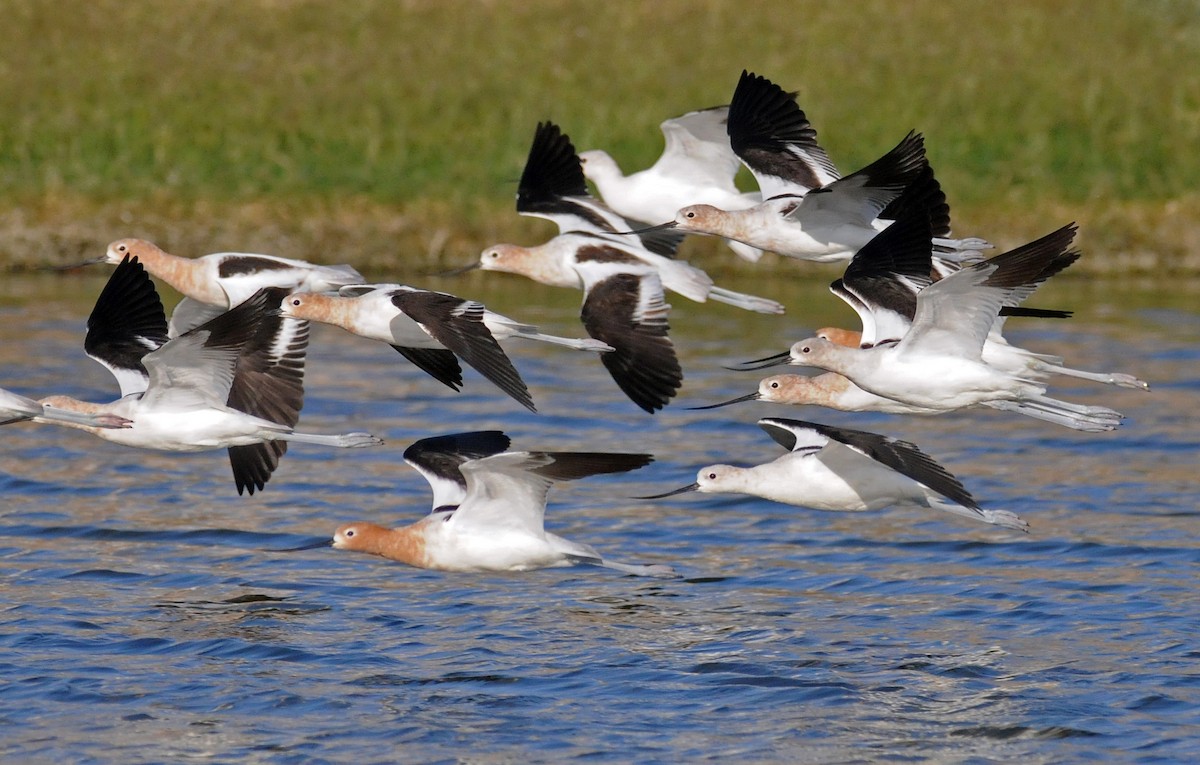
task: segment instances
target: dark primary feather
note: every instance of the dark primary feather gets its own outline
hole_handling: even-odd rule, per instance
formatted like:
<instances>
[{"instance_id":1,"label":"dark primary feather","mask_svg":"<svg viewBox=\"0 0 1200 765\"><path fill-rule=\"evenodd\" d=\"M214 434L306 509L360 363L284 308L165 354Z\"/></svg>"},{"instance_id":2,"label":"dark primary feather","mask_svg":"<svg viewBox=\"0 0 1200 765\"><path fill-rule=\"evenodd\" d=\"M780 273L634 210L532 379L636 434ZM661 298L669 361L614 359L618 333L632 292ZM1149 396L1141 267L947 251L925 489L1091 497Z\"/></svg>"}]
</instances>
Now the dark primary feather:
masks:
<instances>
[{"instance_id":1,"label":"dark primary feather","mask_svg":"<svg viewBox=\"0 0 1200 765\"><path fill-rule=\"evenodd\" d=\"M507 451L511 441L503 432L494 430L461 433L430 437L419 440L407 448L402 455L403 459L424 475L434 489L435 501L439 501L436 479L455 483L465 494L467 481L461 470L461 465L468 461L484 458ZM457 504L443 504L434 508L433 513L456 510Z\"/></svg>"},{"instance_id":2,"label":"dark primary feather","mask_svg":"<svg viewBox=\"0 0 1200 765\"><path fill-rule=\"evenodd\" d=\"M1075 235L1076 225L1072 223L1029 243L994 257L971 268L995 268L983 282L985 286L1013 289L1041 281L1070 264L1076 258L1064 255Z\"/></svg>"},{"instance_id":3,"label":"dark primary feather","mask_svg":"<svg viewBox=\"0 0 1200 765\"><path fill-rule=\"evenodd\" d=\"M234 382L226 403L233 409L291 427L297 425L303 404L303 378L309 335L309 322L283 318L275 309L289 291L281 288L264 288L266 304L253 337L243 348L236 368ZM228 453L239 495L245 490L250 494L263 489L288 448L286 441L276 440L252 445L229 447ZM290 329L290 339L282 354L275 353L276 340L285 329Z\"/></svg>"},{"instance_id":4,"label":"dark primary feather","mask_svg":"<svg viewBox=\"0 0 1200 765\"><path fill-rule=\"evenodd\" d=\"M788 150L790 145L798 147L831 176L837 178L838 172L824 150L817 142L817 133L796 101L795 97L767 79L743 70L729 106L727 129L732 149L747 165L764 174L775 176L809 188L819 187L823 184L806 160Z\"/></svg>"},{"instance_id":5,"label":"dark primary feather","mask_svg":"<svg viewBox=\"0 0 1200 765\"><path fill-rule=\"evenodd\" d=\"M554 480L572 480L600 474L607 474L625 472L642 467L653 461L653 456L649 454L576 452L533 452L534 455L550 457L554 460L548 464L532 468L532 472Z\"/></svg>"},{"instance_id":6,"label":"dark primary feather","mask_svg":"<svg viewBox=\"0 0 1200 765\"><path fill-rule=\"evenodd\" d=\"M615 350L600 355L601 361L624 393L643 410L652 413L665 406L676 393L682 382L682 373L670 338L665 306L656 314L635 322L632 318L637 310L640 287L639 278L632 274L617 274L597 284L590 290L582 308L581 319L589 335L611 346Z\"/></svg>"},{"instance_id":7,"label":"dark primary feather","mask_svg":"<svg viewBox=\"0 0 1200 765\"><path fill-rule=\"evenodd\" d=\"M137 370L145 374L146 370L141 360L146 354L166 343L168 339L168 325L162 302L148 274L137 259L127 255L112 273L100 294L88 319L84 347L88 354L117 368Z\"/></svg>"},{"instance_id":8,"label":"dark primary feather","mask_svg":"<svg viewBox=\"0 0 1200 765\"><path fill-rule=\"evenodd\" d=\"M1073 311L1066 310L1030 308L1020 306L1002 306L998 315L1013 317L1050 318L1069 318L1073 315Z\"/></svg>"},{"instance_id":9,"label":"dark primary feather","mask_svg":"<svg viewBox=\"0 0 1200 765\"><path fill-rule=\"evenodd\" d=\"M869 241L858 251L847 265L843 278L848 287L855 289L865 280L892 275L901 275L925 284L931 283L932 262L931 247L932 230L929 213L921 207L912 207L903 211L903 215Z\"/></svg>"},{"instance_id":10,"label":"dark primary feather","mask_svg":"<svg viewBox=\"0 0 1200 765\"><path fill-rule=\"evenodd\" d=\"M456 391L460 390L463 384L462 370L457 358L452 351L445 349L435 349L409 348L396 345L391 345L402 356L435 379Z\"/></svg>"},{"instance_id":11,"label":"dark primary feather","mask_svg":"<svg viewBox=\"0 0 1200 765\"><path fill-rule=\"evenodd\" d=\"M930 219L931 233L932 237L947 238L951 235L950 209L944 192L934 174L933 168L926 161L916 176L896 199L892 200L877 217L887 220L897 220L903 216L907 210L914 208L924 210Z\"/></svg>"},{"instance_id":12,"label":"dark primary feather","mask_svg":"<svg viewBox=\"0 0 1200 765\"><path fill-rule=\"evenodd\" d=\"M499 388L531 411L537 411L527 387L503 350L483 322L484 307L480 304L442 293L418 290L397 292L392 295L392 303L404 313L418 323L436 340L478 371Z\"/></svg>"},{"instance_id":13,"label":"dark primary feather","mask_svg":"<svg viewBox=\"0 0 1200 765\"><path fill-rule=\"evenodd\" d=\"M914 444L869 432L783 418L763 418L758 424L775 440L790 451L796 445L796 436L790 429L797 428L814 430L821 435L855 449L957 503L974 510L981 510L974 498L956 478Z\"/></svg>"},{"instance_id":14,"label":"dark primary feather","mask_svg":"<svg viewBox=\"0 0 1200 765\"><path fill-rule=\"evenodd\" d=\"M471 459L479 459L501 453L507 450L511 443L510 438L500 430L457 433L424 438L415 442L404 451L402 457L408 462L425 468L436 475L452 475L456 472L461 476L458 466Z\"/></svg>"},{"instance_id":15,"label":"dark primary feather","mask_svg":"<svg viewBox=\"0 0 1200 765\"><path fill-rule=\"evenodd\" d=\"M865 167L831 184L854 183L855 179L862 179L862 187L872 189L872 199L877 200L881 211L893 200L904 192L905 188L915 181L928 165L926 158L923 135L910 130L910 133L888 152Z\"/></svg>"},{"instance_id":16,"label":"dark primary feather","mask_svg":"<svg viewBox=\"0 0 1200 765\"><path fill-rule=\"evenodd\" d=\"M563 197L578 196L588 196L586 181L578 155L571 141L556 124L548 121L538 123L535 134L518 187L517 212L561 212L560 203Z\"/></svg>"}]
</instances>

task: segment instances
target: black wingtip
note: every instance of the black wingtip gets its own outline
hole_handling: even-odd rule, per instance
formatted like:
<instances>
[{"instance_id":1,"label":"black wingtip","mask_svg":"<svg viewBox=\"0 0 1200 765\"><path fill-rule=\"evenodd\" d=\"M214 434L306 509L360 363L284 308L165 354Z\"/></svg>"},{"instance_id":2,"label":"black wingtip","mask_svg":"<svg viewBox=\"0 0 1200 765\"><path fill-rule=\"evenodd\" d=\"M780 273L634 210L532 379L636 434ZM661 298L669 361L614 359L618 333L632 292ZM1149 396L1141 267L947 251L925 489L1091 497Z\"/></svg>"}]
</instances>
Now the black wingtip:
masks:
<instances>
[{"instance_id":1,"label":"black wingtip","mask_svg":"<svg viewBox=\"0 0 1200 765\"><path fill-rule=\"evenodd\" d=\"M570 139L557 124L547 121L538 123L530 150L518 185L517 210L522 213L546 211L547 206L553 206L564 196L587 196L588 192L585 178L577 152Z\"/></svg>"}]
</instances>

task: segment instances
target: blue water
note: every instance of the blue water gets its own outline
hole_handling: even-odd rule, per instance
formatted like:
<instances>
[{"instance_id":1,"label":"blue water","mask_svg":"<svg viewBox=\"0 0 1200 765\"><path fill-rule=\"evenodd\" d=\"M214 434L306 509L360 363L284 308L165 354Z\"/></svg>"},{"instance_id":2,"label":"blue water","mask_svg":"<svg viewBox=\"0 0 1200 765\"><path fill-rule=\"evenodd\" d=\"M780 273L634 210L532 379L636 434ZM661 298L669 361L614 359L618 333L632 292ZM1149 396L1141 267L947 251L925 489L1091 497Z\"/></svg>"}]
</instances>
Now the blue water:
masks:
<instances>
[{"instance_id":1,"label":"blue water","mask_svg":"<svg viewBox=\"0 0 1200 765\"><path fill-rule=\"evenodd\" d=\"M790 305L786 320L674 300L673 327L687 379L677 404L651 418L625 401L594 358L549 346L509 345L542 413L529 414L472 373L460 395L423 376L389 349L327 329L314 334L302 427L315 433L367 429L388 440L381 449L344 451L294 445L264 492L238 498L223 453L176 455L138 452L65 429L25 424L0 429L0 758L7 762L697 762L1188 762L1200 759L1200 517L1197 479L1200 312L1185 303L1162 307L1136 288L1067 287L1038 302L1081 312L1069 322L1010 321L1013 340L1091 368L1134 371L1154 384L1151 394L1061 380L1054 395L1119 408L1129 419L1118 434L1083 434L991 411L914 419L749 403L713 411L684 410L752 391L758 377L721 366L778 351L816 325L849 320L820 289L796 296L778 279L765 293ZM650 451L658 461L640 471L561 485L552 492L547 527L622 561L674 564L681 579L639 579L592 567L503 575L445 575L340 551L265 552L327 537L344 520L408 523L428 508L426 484L399 459L404 446L428 434L501 427L519 448ZM1033 526L1026 536L932 511L890 509L868 514L824 513L742 497L693 494L651 501L630 498L684 486L702 464L766 462L780 450L753 422L760 416L789 416L873 430L914 441L962 479L985 506L1016 511ZM115 394L107 373L82 354L82 323L102 279L82 283L8 280L0 294L0 386L31 394L62 392L100 401ZM577 334L577 297L498 278L438 284L561 334Z\"/></svg>"}]
</instances>

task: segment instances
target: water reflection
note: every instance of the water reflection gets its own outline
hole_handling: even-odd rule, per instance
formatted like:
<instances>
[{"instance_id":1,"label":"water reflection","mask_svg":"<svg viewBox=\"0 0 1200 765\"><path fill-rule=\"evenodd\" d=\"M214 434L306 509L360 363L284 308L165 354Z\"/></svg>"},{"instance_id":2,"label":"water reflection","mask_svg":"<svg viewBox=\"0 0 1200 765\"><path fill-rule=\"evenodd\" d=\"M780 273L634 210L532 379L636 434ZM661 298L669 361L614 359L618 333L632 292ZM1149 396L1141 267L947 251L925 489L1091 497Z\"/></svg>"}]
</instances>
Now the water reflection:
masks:
<instances>
[{"instance_id":1,"label":"water reflection","mask_svg":"<svg viewBox=\"0 0 1200 765\"><path fill-rule=\"evenodd\" d=\"M1038 302L1078 311L1068 323L1010 322L1014 340L1094 367L1135 371L1155 386L1150 395L1063 380L1056 394L1123 410L1129 422L1116 434L1080 434L991 412L923 419L835 413L751 403L705 412L682 409L744 394L758 377L724 370L720 365L773 352L813 327L850 320L820 283L728 284L786 302L792 316L765 317L677 300L671 321L687 378L677 404L651 418L624 400L595 358L529 343L511 349L543 415L529 414L470 372L463 394L444 389L380 345L319 328L313 341L302 425L311 430L370 429L389 441L383 448L342 453L295 445L263 493L238 498L223 454L172 455L137 452L70 431L22 424L0 430L0 573L5 583L1 707L9 759L156 762L198 757L248 761L370 760L393 750L414 761L509 760L848 762L888 759L1082 761L1104 757L1195 759L1188 728L1200 722L1200 683L1195 677L1196 481L1199 316L1185 289L1164 293L1099 291L1089 283L1050 284ZM404 445L433 432L503 428L521 448L651 450L659 459L642 471L559 486L552 492L546 527L624 560L672 563L685 577L651 583L585 567L506 576L437 574L337 551L263 552L326 536L344 519L407 522L428 508L426 483L399 460ZM699 464L770 460L778 451L753 424L756 417L780 414L880 431L916 442L955 472L985 505L1015 510L1034 525L1026 537L927 511L898 509L865 514L824 513L741 497L704 496L673 503L629 499L689 482ZM99 401L116 393L108 373L82 354L83 321L105 275L7 279L0 291L0 385L26 393L59 392ZM445 287L562 335L577 333L578 295L502 280L471 279Z\"/></svg>"}]
</instances>

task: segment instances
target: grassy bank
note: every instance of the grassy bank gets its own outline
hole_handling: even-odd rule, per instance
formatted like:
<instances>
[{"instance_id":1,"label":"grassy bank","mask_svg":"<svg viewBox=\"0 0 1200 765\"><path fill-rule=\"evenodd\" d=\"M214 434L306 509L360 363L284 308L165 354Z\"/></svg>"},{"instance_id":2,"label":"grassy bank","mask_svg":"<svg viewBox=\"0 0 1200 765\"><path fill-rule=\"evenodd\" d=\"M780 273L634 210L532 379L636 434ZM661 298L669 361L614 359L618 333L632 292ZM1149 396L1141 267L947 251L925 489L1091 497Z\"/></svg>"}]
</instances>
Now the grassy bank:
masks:
<instances>
[{"instance_id":1,"label":"grassy bank","mask_svg":"<svg viewBox=\"0 0 1200 765\"><path fill-rule=\"evenodd\" d=\"M627 169L648 165L661 149L658 121L689 109L727 101L742 67L795 89L831 155L845 171L866 164L913 127L925 132L931 158L952 200L958 230L1012 245L1076 218L1092 269L1166 266L1200 272L1200 80L1192 75L1200 48L1200 10L1185 1L940 2L791 5L666 0L658 3L476 2L64 2L1 0L0 60L0 264L21 268L71 260L123 235L145 236L183 254L236 248L351 262L378 273L426 268L472 256L494 240L537 242L552 229L512 213L514 187L536 121L555 119L581 148L606 147ZM718 248L699 241L688 252L711 265L730 262Z\"/></svg>"}]
</instances>

